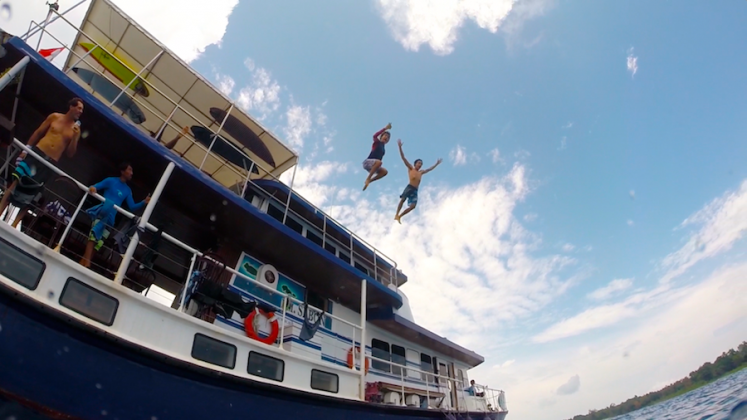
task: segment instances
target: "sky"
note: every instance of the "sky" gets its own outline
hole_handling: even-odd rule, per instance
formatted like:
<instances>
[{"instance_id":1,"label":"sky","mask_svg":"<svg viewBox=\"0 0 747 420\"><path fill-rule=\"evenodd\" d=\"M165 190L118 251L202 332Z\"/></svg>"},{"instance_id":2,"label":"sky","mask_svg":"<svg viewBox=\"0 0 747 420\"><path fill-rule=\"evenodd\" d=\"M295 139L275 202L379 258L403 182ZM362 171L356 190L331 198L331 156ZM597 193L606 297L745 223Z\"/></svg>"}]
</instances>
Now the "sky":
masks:
<instances>
[{"instance_id":1,"label":"sky","mask_svg":"<svg viewBox=\"0 0 747 420\"><path fill-rule=\"evenodd\" d=\"M743 238L747 224L747 108L744 69L747 65L747 2L660 1L594 2L547 0L375 0L357 1L159 0L157 13L149 0L115 0L120 7L301 155L293 188L398 262L410 280L404 287L417 323L483 355L487 361L469 373L477 382L505 390L511 419L563 419L653 391L681 378L747 338L747 242ZM417 209L397 224L393 219L399 194L407 184L407 172L397 152L395 139L403 139L405 155L429 166L442 157L443 164L424 177ZM384 163L390 174L361 192L365 175L361 163L368 153L373 133L391 121L393 128ZM13 33L25 33L29 20L45 18L44 0L3 0L0 5L0 26ZM70 14L80 21L86 4ZM76 2L60 0L62 10Z\"/></svg>"}]
</instances>

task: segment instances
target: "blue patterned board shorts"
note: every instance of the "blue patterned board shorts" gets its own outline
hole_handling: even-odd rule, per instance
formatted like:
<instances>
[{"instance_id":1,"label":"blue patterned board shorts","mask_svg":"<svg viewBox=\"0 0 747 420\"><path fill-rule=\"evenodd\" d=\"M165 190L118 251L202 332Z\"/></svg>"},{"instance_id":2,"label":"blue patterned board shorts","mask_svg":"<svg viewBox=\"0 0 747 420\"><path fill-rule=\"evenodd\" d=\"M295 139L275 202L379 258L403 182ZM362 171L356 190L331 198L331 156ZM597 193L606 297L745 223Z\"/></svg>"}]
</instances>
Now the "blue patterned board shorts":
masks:
<instances>
[{"instance_id":1,"label":"blue patterned board shorts","mask_svg":"<svg viewBox=\"0 0 747 420\"><path fill-rule=\"evenodd\" d=\"M412 186L408 184L405 188L403 192L400 196L400 198L406 198L408 202L408 206L413 206L417 204L418 196L418 188Z\"/></svg>"}]
</instances>

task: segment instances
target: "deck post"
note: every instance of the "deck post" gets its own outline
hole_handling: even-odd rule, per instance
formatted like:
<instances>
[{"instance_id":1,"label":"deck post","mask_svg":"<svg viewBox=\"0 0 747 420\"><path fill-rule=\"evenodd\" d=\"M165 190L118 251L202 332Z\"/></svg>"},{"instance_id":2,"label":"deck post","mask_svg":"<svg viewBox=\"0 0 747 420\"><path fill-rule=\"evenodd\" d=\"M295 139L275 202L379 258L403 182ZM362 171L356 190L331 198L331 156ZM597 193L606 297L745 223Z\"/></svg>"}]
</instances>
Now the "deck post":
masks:
<instances>
[{"instance_id":1,"label":"deck post","mask_svg":"<svg viewBox=\"0 0 747 420\"><path fill-rule=\"evenodd\" d=\"M154 191L150 201L147 205L139 222L138 228L133 234L127 249L118 270L114 280L115 284L122 284L125 275L139 242L139 235L138 231L146 228L149 219L168 181L175 166L174 162L169 163Z\"/></svg>"},{"instance_id":2,"label":"deck post","mask_svg":"<svg viewBox=\"0 0 747 420\"><path fill-rule=\"evenodd\" d=\"M210 145L199 167L200 170L202 170L203 166L215 143L218 138L221 131L227 119L231 113L234 107L234 103L231 103L230 107L224 118L221 123L217 131L214 135Z\"/></svg>"},{"instance_id":3,"label":"deck post","mask_svg":"<svg viewBox=\"0 0 747 420\"><path fill-rule=\"evenodd\" d=\"M177 310L181 312L186 312L184 307L187 290L190 285L190 280L191 280L195 265L196 264L197 254L193 253L191 259L190 266L186 280L181 292L179 300L179 305Z\"/></svg>"},{"instance_id":4,"label":"deck post","mask_svg":"<svg viewBox=\"0 0 747 420\"><path fill-rule=\"evenodd\" d=\"M26 66L30 61L29 56L24 56L21 60L8 70L0 79L0 91L4 89L16 76L24 70Z\"/></svg>"},{"instance_id":5,"label":"deck post","mask_svg":"<svg viewBox=\"0 0 747 420\"><path fill-rule=\"evenodd\" d=\"M286 203L286 207L284 212L283 221L282 223L285 224L289 207L293 191L293 187L297 169L298 165L298 163L297 162L295 166L294 164L294 168L292 176L288 195Z\"/></svg>"},{"instance_id":6,"label":"deck post","mask_svg":"<svg viewBox=\"0 0 747 420\"><path fill-rule=\"evenodd\" d=\"M367 291L366 287L367 283L365 279L361 279L361 284L361 338L360 345L361 349L360 372L360 399L365 402L366 374L365 364L366 360L366 333Z\"/></svg>"},{"instance_id":7,"label":"deck post","mask_svg":"<svg viewBox=\"0 0 747 420\"><path fill-rule=\"evenodd\" d=\"M71 228L73 224L88 196L89 196L88 191L85 191L84 194L75 210L70 219L70 222L67 224L63 233L53 251L60 253L62 245L68 235Z\"/></svg>"},{"instance_id":8,"label":"deck post","mask_svg":"<svg viewBox=\"0 0 747 420\"><path fill-rule=\"evenodd\" d=\"M248 187L248 183L250 182L250 177L254 168L255 164L253 160L248 170L247 176L244 185L242 189L241 196L243 198L245 198L246 191Z\"/></svg>"},{"instance_id":9,"label":"deck post","mask_svg":"<svg viewBox=\"0 0 747 420\"><path fill-rule=\"evenodd\" d=\"M62 13L57 13L57 15L47 23L45 21L45 26L47 26L55 21L62 16L66 14L79 6L89 0L80 0L80 1ZM30 37L34 35L44 28L40 25L36 25L38 26L33 31L29 28L26 34L20 37L25 43ZM72 24L73 28L75 28ZM37 49L38 51L38 46Z\"/></svg>"},{"instance_id":10,"label":"deck post","mask_svg":"<svg viewBox=\"0 0 747 420\"><path fill-rule=\"evenodd\" d=\"M50 24L50 20L52 16L54 10L55 10L59 7L57 3L57 2L53 3L47 3L49 7L48 13L44 23L41 27L42 28L42 32L39 36L39 37L36 48L34 49L37 51L39 50L42 39L47 26Z\"/></svg>"},{"instance_id":11,"label":"deck post","mask_svg":"<svg viewBox=\"0 0 747 420\"><path fill-rule=\"evenodd\" d=\"M141 74L147 69L155 62L159 59L164 52L164 50L162 50L141 69L137 73L133 79L126 85L109 105L111 108L115 104L124 93L136 80L140 80Z\"/></svg>"}]
</instances>

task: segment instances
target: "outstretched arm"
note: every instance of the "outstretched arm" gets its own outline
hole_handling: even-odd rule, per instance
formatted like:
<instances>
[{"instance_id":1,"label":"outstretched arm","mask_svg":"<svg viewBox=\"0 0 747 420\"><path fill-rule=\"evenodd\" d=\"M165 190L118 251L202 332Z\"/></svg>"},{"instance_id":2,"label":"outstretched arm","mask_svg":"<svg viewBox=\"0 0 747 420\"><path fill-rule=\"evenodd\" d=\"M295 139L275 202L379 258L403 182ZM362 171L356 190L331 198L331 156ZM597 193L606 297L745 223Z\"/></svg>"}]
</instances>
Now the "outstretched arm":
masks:
<instances>
[{"instance_id":1,"label":"outstretched arm","mask_svg":"<svg viewBox=\"0 0 747 420\"><path fill-rule=\"evenodd\" d=\"M412 166L406 158L403 151L402 147L403 143L402 141L398 139L398 143L400 155L403 161L408 169L412 169Z\"/></svg>"},{"instance_id":2,"label":"outstretched arm","mask_svg":"<svg viewBox=\"0 0 747 420\"><path fill-rule=\"evenodd\" d=\"M390 122L387 126L376 132L373 137L375 141L379 141L380 140L380 136L387 130L388 130L392 128L392 126Z\"/></svg>"},{"instance_id":3,"label":"outstretched arm","mask_svg":"<svg viewBox=\"0 0 747 420\"><path fill-rule=\"evenodd\" d=\"M442 161L443 160L439 158L436 163L431 167L427 169L422 172L424 174L429 172L435 169Z\"/></svg>"},{"instance_id":4,"label":"outstretched arm","mask_svg":"<svg viewBox=\"0 0 747 420\"><path fill-rule=\"evenodd\" d=\"M176 137L172 140L165 144L165 147L170 150L174 149L173 148L181 138L189 133L189 127L185 126L180 133L178 133Z\"/></svg>"}]
</instances>

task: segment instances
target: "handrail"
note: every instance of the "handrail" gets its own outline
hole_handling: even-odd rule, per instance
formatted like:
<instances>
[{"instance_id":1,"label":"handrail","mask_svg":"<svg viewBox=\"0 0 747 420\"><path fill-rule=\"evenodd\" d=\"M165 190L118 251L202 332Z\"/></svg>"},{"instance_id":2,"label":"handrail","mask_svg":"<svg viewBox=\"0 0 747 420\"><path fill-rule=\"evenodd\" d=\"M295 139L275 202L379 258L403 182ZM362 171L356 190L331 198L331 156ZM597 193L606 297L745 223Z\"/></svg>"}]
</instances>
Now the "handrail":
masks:
<instances>
[{"instance_id":1,"label":"handrail","mask_svg":"<svg viewBox=\"0 0 747 420\"><path fill-rule=\"evenodd\" d=\"M399 269L396 261L379 250L374 246L356 234L300 195L296 194L296 196L312 207L325 218L332 220L346 233L351 236L351 245L350 247L351 259L350 265L354 265L352 259L354 251L352 244L352 238L371 249L372 253L380 256L391 265L394 276L390 274L389 283L393 283L398 286L397 282ZM175 101L165 94L146 79L140 79L146 84L195 121L202 124L202 121L194 116L187 110L183 108ZM286 185L269 170L262 165L249 157L244 151L240 149L232 142L226 141L229 146L251 160L257 166L268 174L279 183ZM55 12L64 21L69 25L94 43L98 48L104 48L100 44L91 37L84 31L77 27L59 13ZM71 48L51 34L49 34L47 28L43 27L36 23L36 26L46 33L66 49L80 59L86 58L81 56ZM134 95L130 95L128 91L126 94L138 104L143 106L153 114L173 128L171 121L164 120L146 104L142 102ZM112 55L113 58L130 71L135 72L131 67L116 56ZM306 219L290 209L290 200L285 204L286 210L290 210L300 218L305 221ZM222 164L238 175L243 177L240 172L236 171L232 165L228 165ZM246 180L261 189L254 181L250 179L251 175L250 173ZM111 81L107 75L94 66L96 71ZM215 138L220 137L220 128L217 133L211 129ZM376 281L379 281L378 276L378 269L373 272ZM192 140L193 144L203 149L201 144ZM208 148L205 155L210 154L210 150ZM232 105L234 101L229 101Z\"/></svg>"},{"instance_id":2,"label":"handrail","mask_svg":"<svg viewBox=\"0 0 747 420\"><path fill-rule=\"evenodd\" d=\"M292 302L300 304L307 304L303 301L292 297L259 282L234 269L215 260L164 232L163 231L162 237L188 252L199 257L205 258L216 264L223 266L225 270L257 285L269 291L285 297ZM46 166L60 176L64 176L72 181L83 191L103 202L105 198L99 194L91 194L88 187L44 159L31 149L17 139L14 139L14 144ZM313 306L309 305L310 308L322 313L326 316L358 329L362 327ZM130 219L137 217L132 213L116 205L113 207L121 214ZM153 232L158 231L158 228L148 223L146 227ZM191 270L189 274L191 277Z\"/></svg>"}]
</instances>

